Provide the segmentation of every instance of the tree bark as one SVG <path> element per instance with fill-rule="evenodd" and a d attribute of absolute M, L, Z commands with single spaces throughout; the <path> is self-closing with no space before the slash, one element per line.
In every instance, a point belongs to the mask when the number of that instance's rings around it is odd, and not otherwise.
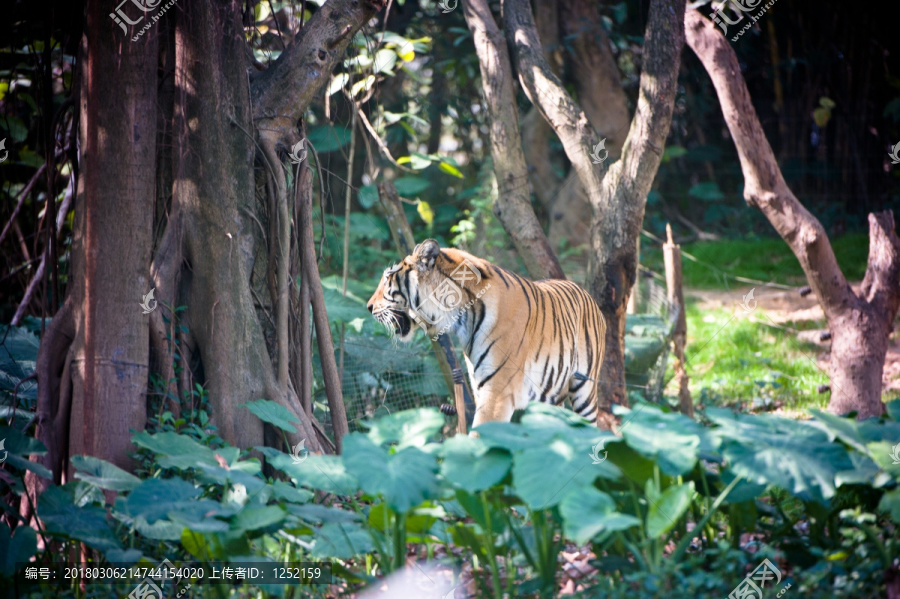
<path fill-rule="evenodd" d="M 554 278 L 563 280 L 565 276 L 531 207 L 531 188 L 520 136 L 511 69 L 506 43 L 490 12 L 486 0 L 473 0 L 463 4 L 464 14 L 469 28 L 472 32 L 481 72 L 483 88 L 491 117 L 491 154 L 499 191 L 493 210 L 509 235 L 530 276 L 536 279 Z"/>
<path fill-rule="evenodd" d="M 593 210 L 591 237 L 592 252 L 588 278 L 590 292 L 600 306 L 607 323 L 607 335 L 600 406 L 609 412 L 611 400 L 627 406 L 624 373 L 624 346 L 625 312 L 630 291 L 635 281 L 637 259 L 635 242 L 640 232 L 647 196 L 659 165 L 671 121 L 677 86 L 677 75 L 683 38 L 684 0 L 651 0 L 644 46 L 644 68 L 641 75 L 638 105 L 622 150 L 622 158 L 607 169 L 605 161 L 596 166 L 590 158 L 591 151 L 601 139 L 580 106 L 572 99 L 544 60 L 528 0 L 503 0 L 506 36 L 513 49 L 520 81 L 528 96 L 557 134 L 580 182 L 589 196 Z"/>
<path fill-rule="evenodd" d="M 841 415 L 855 410 L 860 418 L 876 416 L 884 412 L 881 397 L 881 377 L 892 323 L 900 304 L 900 239 L 896 236 L 893 215 L 890 211 L 869 215 L 870 247 L 867 270 L 859 292 L 853 292 L 838 265 L 823 226 L 799 201 L 786 184 L 752 103 L 733 49 L 711 22 L 693 10 L 686 13 L 684 22 L 687 41 L 709 74 L 717 93 L 725 120 L 736 146 L 745 180 L 744 197 L 748 204 L 762 212 L 795 254 L 825 314 L 832 336 L 830 367 L 831 385 L 830 411 Z"/>
<path fill-rule="evenodd" d="M 620 156 L 630 120 L 626 96 L 622 86 L 617 64 L 611 51 L 609 39 L 602 27 L 598 3 L 591 0 L 563 0 L 559 5 L 562 34 L 567 41 L 565 53 L 568 74 L 579 104 L 584 110 L 590 123 L 605 140 L 610 162 Z M 559 187 L 552 201 L 550 225 L 548 235 L 552 247 L 556 248 L 563 238 L 573 247 L 589 243 L 592 210 L 589 197 L 575 172 L 570 172 Z"/>
<path fill-rule="evenodd" d="M 68 435 L 68 455 L 89 454 L 126 468 L 132 464 L 128 454 L 132 450 L 130 429 L 143 430 L 145 422 L 149 348 L 148 317 L 142 313 L 138 302 L 150 289 L 149 269 L 155 196 L 157 36 L 151 35 L 123 43 L 117 36 L 98 34 L 109 23 L 108 12 L 97 0 L 88 1 L 86 31 L 84 35 L 79 134 L 81 146 L 79 170 L 81 174 L 77 199 L 80 236 L 73 244 L 73 270 L 68 300 L 72 314 L 75 333 L 69 355 L 72 396 Z M 52 457 L 56 466 L 62 466 L 58 456 Z"/>

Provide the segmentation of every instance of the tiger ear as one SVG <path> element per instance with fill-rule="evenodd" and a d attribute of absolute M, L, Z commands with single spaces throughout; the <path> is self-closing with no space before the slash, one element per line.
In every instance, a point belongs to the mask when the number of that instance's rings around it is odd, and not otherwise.
<path fill-rule="evenodd" d="M 412 254 L 415 261 L 417 270 L 424 272 L 433 266 L 436 258 L 440 253 L 440 247 L 437 241 L 433 239 L 428 239 L 417 245 Z"/>

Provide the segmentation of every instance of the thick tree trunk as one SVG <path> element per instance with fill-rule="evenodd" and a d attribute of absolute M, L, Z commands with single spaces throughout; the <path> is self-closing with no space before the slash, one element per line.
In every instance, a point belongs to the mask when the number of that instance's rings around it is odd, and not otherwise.
<path fill-rule="evenodd" d="M 627 405 L 624 377 L 624 338 L 625 314 L 629 293 L 635 281 L 636 258 L 636 240 L 640 232 L 647 196 L 659 165 L 672 117 L 683 36 L 684 0 L 655 0 L 651 2 L 643 54 L 644 66 L 640 81 L 641 90 L 636 112 L 622 150 L 622 158 L 607 170 L 606 163 L 594 164 L 590 156 L 592 150 L 601 139 L 578 104 L 572 99 L 544 60 L 528 0 L 503 0 L 506 35 L 515 55 L 520 81 L 528 96 L 557 134 L 580 182 L 587 192 L 593 208 L 591 243 L 592 261 L 589 270 L 589 290 L 600 306 L 607 323 L 607 339 L 603 373 L 601 405 L 608 411 L 611 401 Z"/>
<path fill-rule="evenodd" d="M 531 188 L 520 135 L 513 85 L 513 80 L 506 43 L 490 12 L 486 0 L 472 0 L 463 4 L 465 18 L 472 33 L 481 71 L 482 83 L 491 118 L 491 154 L 499 191 L 493 210 L 511 238 L 531 277 L 536 279 L 553 278 L 563 279 L 565 276 L 531 207 Z"/>
<path fill-rule="evenodd" d="M 841 415 L 855 410 L 860 418 L 880 415 L 884 409 L 881 400 L 881 379 L 888 340 L 900 302 L 900 245 L 891 211 L 869 215 L 870 247 L 867 271 L 859 291 L 855 294 L 840 270 L 823 226 L 797 199 L 786 184 L 752 103 L 732 47 L 711 22 L 692 9 L 684 16 L 687 41 L 706 69 L 716 89 L 725 120 L 736 146 L 745 180 L 744 196 L 747 203 L 761 211 L 795 254 L 825 314 L 832 335 L 830 411 Z"/>
<path fill-rule="evenodd" d="M 75 331 L 70 357 L 72 399 L 69 427 L 69 455 L 86 454 L 105 459 L 125 468 L 130 467 L 131 429 L 144 429 L 149 350 L 148 319 L 139 306 L 142 297 L 151 290 L 149 269 L 155 196 L 157 37 L 151 34 L 134 42 L 100 31 L 109 27 L 108 11 L 95 0 L 87 3 L 86 48 L 82 70 L 79 136 L 81 141 L 78 221 L 81 234 L 73 245 L 73 273 L 69 295 Z"/>

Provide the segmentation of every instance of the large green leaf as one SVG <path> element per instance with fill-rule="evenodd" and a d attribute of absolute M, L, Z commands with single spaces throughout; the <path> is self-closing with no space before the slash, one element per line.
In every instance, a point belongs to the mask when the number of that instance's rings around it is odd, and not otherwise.
<path fill-rule="evenodd" d="M 186 503 L 195 498 L 201 493 L 201 489 L 197 488 L 189 482 L 179 479 L 147 479 L 130 493 L 124 503 L 123 510 L 129 516 L 135 518 L 142 517 L 151 525 L 158 520 L 165 518 L 169 511 L 180 509 L 182 501 Z"/>
<path fill-rule="evenodd" d="M 391 454 L 363 434 L 354 433 L 345 437 L 343 460 L 347 470 L 359 480 L 360 486 L 366 493 L 383 496 L 387 504 L 397 513 L 405 513 L 426 499 L 433 497 L 437 494 L 437 463 L 435 457 L 413 447 L 407 447 Z"/>
<path fill-rule="evenodd" d="M 270 506 L 247 507 L 240 511 L 232 520 L 232 530 L 241 532 L 256 531 L 273 527 L 282 522 L 286 516 L 285 510 L 276 505 L 268 505 Z"/>
<path fill-rule="evenodd" d="M 535 509 L 545 509 L 560 503 L 570 493 L 581 487 L 589 486 L 599 477 L 614 480 L 619 478 L 621 474 L 618 468 L 607 460 L 597 464 L 593 463 L 590 447 L 576 447 L 561 439 L 553 439 L 547 446 L 530 448 L 515 452 L 513 456 L 513 479 L 516 492 L 527 505 Z"/>
<path fill-rule="evenodd" d="M 375 444 L 397 443 L 398 449 L 412 446 L 421 447 L 435 436 L 441 429 L 445 422 L 443 415 L 435 408 L 419 408 L 401 411 L 379 419 L 372 424 L 368 436 Z"/>
<path fill-rule="evenodd" d="M 629 447 L 648 458 L 656 461 L 663 472 L 671 476 L 683 475 L 693 469 L 702 450 L 712 452 L 714 445 L 707 432 L 699 423 L 679 413 L 665 413 L 657 407 L 647 404 L 642 404 L 629 412 L 623 412 L 621 431 Z"/>
<path fill-rule="evenodd" d="M 0 577 L 12 577 L 16 570 L 17 563 L 26 562 L 36 553 L 37 547 L 36 531 L 28 525 L 19 525 L 13 532 L 4 521 L 0 526 Z"/>
<path fill-rule="evenodd" d="M 311 552 L 312 556 L 317 559 L 330 558 L 348 559 L 356 556 L 374 551 L 374 547 L 369 534 L 359 523 L 329 523 L 324 525 L 315 534 L 315 544 Z"/>
<path fill-rule="evenodd" d="M 602 532 L 609 532 L 623 530 L 640 524 L 640 520 L 631 515 L 618 513 L 615 503 L 611 497 L 593 487 L 581 487 L 568 494 L 560 504 L 560 514 L 563 519 L 563 530 L 566 536 L 581 546 Z"/>
<path fill-rule="evenodd" d="M 296 464 L 291 456 L 267 447 L 256 447 L 256 449 L 265 455 L 271 465 L 291 477 L 297 486 L 302 486 L 344 496 L 353 495 L 359 487 L 359 483 L 353 475 L 348 472 L 341 457 L 328 455 L 310 455 L 302 462 Z"/>
<path fill-rule="evenodd" d="M 157 459 L 162 467 L 183 469 L 194 468 L 204 465 L 214 466 L 218 464 L 215 458 L 216 452 L 187 436 L 172 432 L 166 432 L 153 434 L 142 432 L 133 436 L 132 440 L 134 444 L 149 450 L 165 457 Z M 223 449 L 219 452 L 225 453 Z"/>
<path fill-rule="evenodd" d="M 108 524 L 105 508 L 95 505 L 77 506 L 71 494 L 71 487 L 65 485 L 61 487 L 51 486 L 40 495 L 38 502 L 38 514 L 47 532 L 62 537 L 83 542 L 89 546 L 102 551 L 113 549 L 121 549 L 121 545 Z"/>
<path fill-rule="evenodd" d="M 393 181 L 399 195 L 412 198 L 419 194 L 430 186 L 431 182 L 427 179 L 419 177 L 401 177 Z"/>
<path fill-rule="evenodd" d="M 223 504 L 210 499 L 201 499 L 197 501 L 183 502 L 179 503 L 176 508 L 167 512 L 167 516 L 171 521 L 196 532 L 225 532 L 229 530 L 229 524 L 220 518 L 229 517 L 239 511 L 240 507 L 233 504 Z"/>
<path fill-rule="evenodd" d="M 668 533 L 676 524 L 690 506 L 694 491 L 694 485 L 692 481 L 684 484 L 672 486 L 666 489 L 658 496 L 648 490 L 646 496 L 649 503 L 649 508 L 646 521 L 646 533 L 649 538 L 658 538 Z M 648 481 L 647 487 L 652 487 L 652 482 Z"/>
<path fill-rule="evenodd" d="M 829 440 L 829 436 L 818 427 L 805 422 L 779 418 L 769 415 L 735 415 L 729 410 L 708 407 L 706 414 L 718 427 L 711 432 L 720 438 L 722 454 L 734 473 L 758 484 L 771 484 L 781 488 L 804 500 L 811 500 L 823 504 L 835 493 L 835 477 L 838 472 L 852 469 L 852 463 L 844 447 Z"/>
<path fill-rule="evenodd" d="M 137 487 L 141 482 L 139 478 L 106 461 L 90 456 L 73 456 L 70 462 L 76 472 L 75 477 L 94 484 L 103 489 L 117 491 L 130 491 Z"/>
<path fill-rule="evenodd" d="M 287 408 L 273 401 L 264 399 L 259 399 L 237 406 L 246 408 L 261 420 L 277 427 L 290 433 L 297 433 L 291 422 L 300 422 Z"/>
<path fill-rule="evenodd" d="M 288 509 L 290 513 L 302 519 L 307 522 L 315 524 L 341 522 L 358 522 L 362 519 L 357 513 L 328 506 L 317 504 L 306 504 L 304 505 L 289 505 Z"/>
<path fill-rule="evenodd" d="M 458 435 L 449 439 L 442 444 L 440 452 L 442 459 L 441 474 L 449 483 L 470 493 L 475 493 L 489 488 L 500 482 L 509 471 L 512 461 L 511 455 L 502 449 L 489 449 L 482 440 L 468 436 Z"/>

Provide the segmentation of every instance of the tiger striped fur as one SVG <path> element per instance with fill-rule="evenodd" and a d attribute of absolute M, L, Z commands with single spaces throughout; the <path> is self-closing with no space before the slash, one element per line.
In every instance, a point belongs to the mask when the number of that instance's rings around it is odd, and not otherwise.
<path fill-rule="evenodd" d="M 432 337 L 453 330 L 462 342 L 476 407 L 473 426 L 490 421 L 509 421 L 515 409 L 523 409 L 529 401 L 551 402 L 558 405 L 570 396 L 575 412 L 594 423 L 598 416 L 598 384 L 604 349 L 606 324 L 598 306 L 590 295 L 577 285 L 565 280 L 531 281 L 458 249 L 441 248 L 435 240 L 429 239 L 420 244 L 400 263 L 387 269 L 367 306 L 372 315 L 402 340 L 408 341 L 414 332 L 413 323 L 419 324 Z"/>

